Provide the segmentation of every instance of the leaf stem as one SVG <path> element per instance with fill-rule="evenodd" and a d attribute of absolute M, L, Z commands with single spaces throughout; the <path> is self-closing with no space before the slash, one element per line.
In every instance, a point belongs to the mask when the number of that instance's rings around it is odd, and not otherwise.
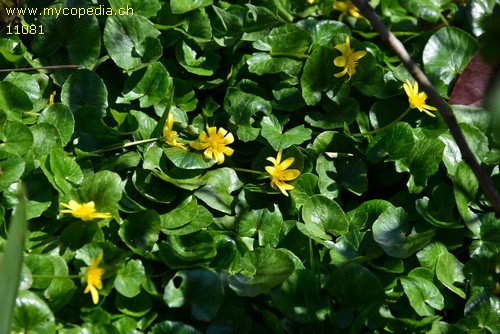
<path fill-rule="evenodd" d="M 375 134 L 379 132 L 381 132 L 391 127 L 396 123 L 406 116 L 411 109 L 409 106 L 404 113 L 400 115 L 397 119 L 381 128 L 366 132 L 360 133 L 351 134 L 351 136 L 356 137 L 365 136 Z"/>
<path fill-rule="evenodd" d="M 262 175 L 267 175 L 267 173 L 261 171 L 257 171 L 243 168 L 233 167 L 229 167 L 236 171 L 238 171 L 250 173 Z"/>
<path fill-rule="evenodd" d="M 64 279 L 69 278 L 67 279 L 80 278 L 84 276 L 82 275 L 67 275 L 63 276 L 57 275 L 41 275 L 33 274 L 35 275 L 30 275 L 34 278 L 45 278 L 60 279 Z"/>
<path fill-rule="evenodd" d="M 114 150 L 128 147 L 146 143 L 153 142 L 159 140 L 161 140 L 161 138 L 150 138 L 148 139 L 140 140 L 138 141 L 130 142 L 123 144 L 117 144 L 111 145 L 102 149 L 101 149 L 96 150 L 88 153 L 92 154 L 96 154 L 110 151 Z"/>
<path fill-rule="evenodd" d="M 270 56 L 284 56 L 300 58 L 309 58 L 309 55 L 303 54 L 294 53 L 276 52 L 270 52 Z"/>
<path fill-rule="evenodd" d="M 445 26 L 449 27 L 450 25 L 448 21 L 445 16 L 441 13 L 440 13 L 439 17 L 441 21 L 442 21 Z"/>

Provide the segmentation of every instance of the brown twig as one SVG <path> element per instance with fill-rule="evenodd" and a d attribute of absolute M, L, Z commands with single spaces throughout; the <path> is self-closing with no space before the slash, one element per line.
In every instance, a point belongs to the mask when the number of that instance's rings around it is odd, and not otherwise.
<path fill-rule="evenodd" d="M 492 181 L 486 172 L 479 165 L 467 143 L 459 127 L 456 119 L 449 106 L 443 99 L 432 85 L 427 77 L 411 58 L 403 45 L 392 33 L 382 21 L 371 6 L 365 0 L 352 0 L 363 16 L 369 20 L 373 27 L 379 34 L 381 38 L 393 51 L 401 60 L 404 65 L 418 83 L 421 88 L 427 93 L 429 100 L 438 110 L 443 118 L 460 150 L 463 159 L 469 166 L 479 181 L 480 186 L 492 205 L 497 217 L 500 217 L 500 197 Z"/>
<path fill-rule="evenodd" d="M 29 71 L 42 70 L 61 69 L 78 68 L 82 67 L 79 65 L 54 65 L 50 66 L 46 66 L 31 68 L 24 68 L 4 69 L 0 69 L 0 72 L 16 72 Z"/>

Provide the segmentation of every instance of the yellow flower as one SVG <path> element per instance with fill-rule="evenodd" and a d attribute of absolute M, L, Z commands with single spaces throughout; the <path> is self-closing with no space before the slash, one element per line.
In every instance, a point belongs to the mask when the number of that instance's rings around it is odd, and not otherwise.
<path fill-rule="evenodd" d="M 101 280 L 103 275 L 105 271 L 103 268 L 99 268 L 98 266 L 101 261 L 103 257 L 102 251 L 98 256 L 98 257 L 92 260 L 90 265 L 85 272 L 84 277 L 87 283 L 87 287 L 84 291 L 85 294 L 90 291 L 92 298 L 94 304 L 97 304 L 99 300 L 99 296 L 98 289 L 102 289 L 103 285 Z"/>
<path fill-rule="evenodd" d="M 310 4 L 312 4 L 316 1 L 314 0 L 308 0 L 306 1 Z"/>
<path fill-rule="evenodd" d="M 280 190 L 285 196 L 289 196 L 286 190 L 291 190 L 295 188 L 292 185 L 286 184 L 285 181 L 290 181 L 296 179 L 300 175 L 300 171 L 295 169 L 285 170 L 294 162 L 294 158 L 289 158 L 281 162 L 282 154 L 282 150 L 279 150 L 276 158 L 272 157 L 269 157 L 266 159 L 274 164 L 274 166 L 266 166 L 265 168 L 269 175 L 271 179 L 271 186 L 273 189 Z"/>
<path fill-rule="evenodd" d="M 427 94 L 424 92 L 418 92 L 418 84 L 419 83 L 415 82 L 412 88 L 411 82 L 407 79 L 403 86 L 404 89 L 408 97 L 408 100 L 411 108 L 417 108 L 420 112 L 424 112 L 431 117 L 435 117 L 436 116 L 429 111 L 431 110 L 436 111 L 437 109 L 424 103 L 427 98 Z"/>
<path fill-rule="evenodd" d="M 163 136 L 164 140 L 169 146 L 178 147 L 186 151 L 187 151 L 187 149 L 184 145 L 184 144 L 177 141 L 177 132 L 172 130 L 174 129 L 173 128 L 174 120 L 172 112 L 171 114 L 170 112 L 167 118 L 166 123 L 163 129 Z"/>
<path fill-rule="evenodd" d="M 366 51 L 359 51 L 355 52 L 354 49 L 350 49 L 350 37 L 347 35 L 345 43 L 336 45 L 334 48 L 340 51 L 342 55 L 335 58 L 334 61 L 334 65 L 340 67 L 344 67 L 344 71 L 334 74 L 335 77 L 340 77 L 348 74 L 350 81 L 351 76 L 355 74 L 355 68 L 359 59 L 360 59 L 366 55 Z"/>
<path fill-rule="evenodd" d="M 234 137 L 231 133 L 221 127 L 217 132 L 217 127 L 208 127 L 208 134 L 204 131 L 200 134 L 199 138 L 199 142 L 194 142 L 190 143 L 190 146 L 198 150 L 204 150 L 204 154 L 205 158 L 210 160 L 215 158 L 218 164 L 222 164 L 225 159 L 225 155 L 230 156 L 233 154 L 234 150 L 226 146 L 234 142 Z"/>
<path fill-rule="evenodd" d="M 49 99 L 49 104 L 48 102 L 47 106 L 51 106 L 55 103 L 54 100 L 56 95 L 56 91 L 53 91 L 50 96 Z"/>
<path fill-rule="evenodd" d="M 109 213 L 102 213 L 96 212 L 95 205 L 93 201 L 86 203 L 80 204 L 74 200 L 70 200 L 69 204 L 65 203 L 59 203 L 65 207 L 69 210 L 60 210 L 61 213 L 71 213 L 75 218 L 79 218 L 84 221 L 88 221 L 97 218 L 112 218 L 112 215 Z"/>
<path fill-rule="evenodd" d="M 341 13 L 338 19 L 340 21 L 344 20 L 343 19 L 347 14 L 348 13 L 353 17 L 357 19 L 363 18 L 363 16 L 359 13 L 359 9 L 349 0 L 344 1 L 346 2 L 340 1 L 336 1 L 333 5 L 334 10 L 340 11 Z"/>

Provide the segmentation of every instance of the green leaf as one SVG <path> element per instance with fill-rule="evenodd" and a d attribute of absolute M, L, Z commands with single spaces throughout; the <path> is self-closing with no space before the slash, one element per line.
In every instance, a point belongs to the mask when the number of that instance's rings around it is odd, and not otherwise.
<path fill-rule="evenodd" d="M 122 295 L 129 298 L 133 298 L 139 294 L 141 290 L 141 286 L 145 281 L 145 270 L 140 260 L 129 260 L 127 264 L 118 270 L 117 275 L 114 281 L 114 288 Z"/>
<path fill-rule="evenodd" d="M 182 14 L 196 9 L 201 7 L 205 7 L 213 4 L 213 0 L 170 0 L 170 4 L 172 12 L 172 13 L 177 14 Z"/>
<path fill-rule="evenodd" d="M 398 172 L 405 171 L 409 171 L 416 186 L 426 186 L 428 178 L 437 172 L 444 152 L 445 146 L 442 142 L 437 139 L 421 139 L 416 142 L 412 150 L 408 156 L 396 162 L 396 168 Z"/>
<path fill-rule="evenodd" d="M 98 224 L 94 222 L 78 221 L 74 223 L 66 226 L 61 233 L 60 236 L 61 243 L 67 247 L 72 250 L 77 250 L 83 247 L 87 244 L 94 241 L 94 242 L 103 241 L 104 239 L 104 235 L 100 228 Z"/>
<path fill-rule="evenodd" d="M 318 181 L 318 177 L 311 173 L 304 173 L 297 178 L 294 183 L 294 189 L 290 192 L 295 204 L 298 211 L 302 205 L 312 196 L 315 194 L 317 187 Z"/>
<path fill-rule="evenodd" d="M 271 55 L 267 53 L 262 52 L 258 52 L 253 54 L 247 61 L 248 67 L 249 72 L 254 73 L 258 75 L 269 74 L 274 74 L 282 72 L 289 74 L 291 76 L 295 77 L 299 74 L 302 67 L 302 61 L 296 59 L 285 57 L 280 57 Z"/>
<path fill-rule="evenodd" d="M 121 68 L 127 71 L 132 71 L 149 65 L 157 60 L 162 54 L 162 46 L 157 38 L 160 33 L 148 19 L 138 15 L 107 16 L 103 37 L 104 44 L 112 60 Z"/>
<path fill-rule="evenodd" d="M 35 159 L 39 159 L 45 155 L 49 154 L 53 149 L 62 149 L 63 147 L 61 139 L 59 132 L 56 127 L 51 124 L 47 123 L 39 123 L 29 127 L 33 135 L 33 144 L 31 148 L 31 152 Z"/>
<path fill-rule="evenodd" d="M 120 294 L 117 295 L 115 302 L 117 308 L 120 312 L 133 317 L 141 317 L 145 315 L 152 309 L 153 305 L 151 296 L 144 292 L 142 292 L 132 298 L 125 297 Z"/>
<path fill-rule="evenodd" d="M 167 284 L 163 298 L 166 304 L 172 308 L 178 308 L 187 305 L 191 305 L 191 313 L 195 319 L 208 322 L 212 320 L 217 314 L 223 303 L 224 297 L 224 292 L 221 279 L 217 273 L 208 269 L 200 268 L 191 270 L 180 270 L 175 275 Z"/>
<path fill-rule="evenodd" d="M 283 226 L 283 218 L 278 206 L 275 203 L 274 207 L 246 210 L 241 214 L 238 220 L 237 231 L 239 236 L 243 237 L 252 238 L 258 235 L 258 244 L 263 247 L 267 246 L 276 247 L 282 237 L 281 233 Z"/>
<path fill-rule="evenodd" d="M 454 27 L 444 27 L 431 36 L 424 49 L 422 57 L 425 71 L 431 81 L 443 97 L 448 97 L 448 88 L 469 62 L 474 54 L 477 50 L 477 45 L 473 37 L 461 29 Z M 456 52 L 456 50 L 461 50 L 461 52 Z"/>
<path fill-rule="evenodd" d="M 433 230 L 429 230 L 420 232 L 414 231 L 410 233 L 410 229 L 406 212 L 401 208 L 389 208 L 385 210 L 373 224 L 373 238 L 388 255 L 398 258 L 406 258 L 422 248 L 431 240 L 435 233 Z"/>
<path fill-rule="evenodd" d="M 290 276 L 294 270 L 294 264 L 287 253 L 279 249 L 263 248 L 259 248 L 248 252 L 241 258 L 240 264 L 242 271 L 230 277 L 230 287 L 240 296 L 253 297 L 267 293 L 274 287 L 280 284 Z"/>
<path fill-rule="evenodd" d="M 58 148 L 51 151 L 50 155 L 42 157 L 40 161 L 41 167 L 42 170 L 49 181 L 54 187 L 57 190 L 62 194 L 68 193 L 73 187 L 73 185 L 78 185 L 82 182 L 84 177 L 79 165 L 76 163 L 75 159 L 69 156 L 61 149 Z"/>
<path fill-rule="evenodd" d="M 152 210 L 131 214 L 126 218 L 120 226 L 118 233 L 123 242 L 133 251 L 136 253 L 147 257 L 153 250 L 158 239 L 160 228 L 160 218 L 157 212 Z M 124 294 L 125 296 L 130 297 L 130 296 Z"/>
<path fill-rule="evenodd" d="M 12 323 L 12 331 L 17 332 L 28 331 L 34 333 L 52 333 L 56 332 L 55 318 L 51 310 L 45 302 L 33 292 L 29 291 L 20 291 L 16 300 L 16 306 Z"/>
<path fill-rule="evenodd" d="M 40 15 L 37 19 L 37 25 L 43 25 L 43 33 L 33 35 L 32 46 L 33 52 L 40 57 L 49 57 L 55 60 L 59 58 L 68 59 L 63 63 L 82 65 L 87 68 L 92 68 L 96 63 L 101 51 L 101 39 L 98 18 L 94 15 L 83 15 L 79 16 L 71 15 L 56 15 L 64 8 L 70 8 L 81 9 L 88 8 L 88 3 L 82 0 L 74 1 L 67 0 L 62 3 L 49 7 L 53 10 L 51 15 Z"/>
<path fill-rule="evenodd" d="M 326 196 L 331 199 L 338 197 L 339 193 L 339 186 L 337 181 L 333 177 L 337 176 L 337 170 L 334 164 L 331 160 L 326 157 L 327 156 L 323 154 L 318 157 L 316 164 L 316 171 L 319 177 L 318 182 L 318 187 L 321 194 Z"/>
<path fill-rule="evenodd" d="M 285 24 L 272 29 L 269 35 L 260 40 L 254 42 L 253 47 L 260 51 L 268 51 L 272 55 L 282 56 L 281 53 L 287 54 L 297 54 L 301 55 L 307 52 L 311 43 L 311 38 L 308 32 L 292 24 Z"/>
<path fill-rule="evenodd" d="M 197 203 L 196 198 L 192 196 L 189 196 L 184 200 L 175 208 L 169 212 L 165 214 L 161 215 L 162 229 L 173 229 L 181 227 L 187 224 L 193 220 L 196 216 L 200 207 Z"/>
<path fill-rule="evenodd" d="M 73 296 L 75 289 L 75 284 L 72 279 L 68 278 L 61 278 L 59 279 L 52 279 L 49 286 L 44 291 L 43 295 L 53 312 L 62 308 L 70 301 Z M 69 274 L 68 269 L 67 262 L 61 257 L 52 255 L 48 258 L 52 264 L 53 274 L 57 276 L 65 276 Z"/>
<path fill-rule="evenodd" d="M 359 104 L 354 98 L 347 98 L 340 104 L 332 102 L 327 104 L 324 109 L 329 111 L 325 112 L 313 111 L 307 113 L 304 120 L 311 125 L 318 128 L 327 130 L 341 128 L 346 124 L 350 124 L 354 122 L 359 111 Z"/>
<path fill-rule="evenodd" d="M 262 120 L 261 125 L 262 126 L 261 135 L 268 140 L 269 144 L 277 151 L 282 150 L 294 145 L 299 145 L 306 141 L 311 139 L 312 130 L 306 128 L 302 125 L 293 128 L 283 133 L 283 128 L 276 117 L 273 114 L 269 117 L 265 116 Z"/>
<path fill-rule="evenodd" d="M 327 284 L 327 289 L 339 302 L 344 309 L 351 309 L 360 310 L 379 307 L 384 301 L 384 291 L 381 283 L 375 274 L 366 268 L 356 263 L 350 263 L 343 266 L 333 274 Z"/>
<path fill-rule="evenodd" d="M 467 226 L 474 234 L 478 235 L 480 230 L 480 223 L 477 215 L 469 207 L 470 204 L 475 202 L 475 197 L 479 187 L 478 181 L 475 175 L 467 164 L 463 161 L 457 165 L 454 180 L 454 191 L 457 208 L 464 221 Z"/>
<path fill-rule="evenodd" d="M 398 122 L 393 126 L 386 130 L 376 135 L 373 141 L 370 142 L 367 152 L 367 158 L 370 162 L 375 163 L 385 158 L 385 161 L 395 161 L 406 157 L 412 151 L 415 141 L 411 127 L 408 123 Z"/>
<path fill-rule="evenodd" d="M 117 12 L 121 8 L 122 10 L 133 9 L 133 14 L 141 16 L 147 18 L 154 17 L 160 9 L 161 5 L 159 0 L 151 0 L 146 2 L 141 0 L 110 0 L 109 2 L 114 11 Z"/>
<path fill-rule="evenodd" d="M 489 151 L 488 143 L 488 139 L 484 133 L 484 132 L 473 126 L 465 123 L 459 123 L 460 128 L 475 158 L 481 161 L 485 158 Z M 448 129 L 446 133 L 440 135 L 438 138 L 446 145 L 443 156 L 443 162 L 447 169 L 449 174 L 454 175 L 457 166 L 463 159 L 459 148 Z"/>
<path fill-rule="evenodd" d="M 193 11 L 188 14 L 182 26 L 186 32 L 187 35 L 193 39 L 198 42 L 207 42 L 211 40 L 212 36 L 212 29 L 210 20 L 207 14 L 201 9 Z"/>
<path fill-rule="evenodd" d="M 147 108 L 153 105 L 159 104 L 165 97 L 165 92 L 172 89 L 171 85 L 172 85 L 169 74 L 163 65 L 159 62 L 155 62 L 147 67 L 147 69 L 134 72 L 125 83 L 124 91 L 122 93 L 124 98 L 118 98 L 116 103 L 128 103 L 133 100 L 139 99 L 141 108 Z"/>
<path fill-rule="evenodd" d="M 195 191 L 194 195 L 199 199 L 206 203 L 210 207 L 219 211 L 229 214 L 233 211 L 233 203 L 235 199 L 232 193 L 240 189 L 244 185 L 239 179 L 237 174 L 233 169 L 227 168 L 218 168 L 220 169 L 213 170 L 205 174 L 203 178 L 206 182 L 204 186 Z"/>
<path fill-rule="evenodd" d="M 289 318 L 301 324 L 305 324 L 310 323 L 315 316 L 320 317 L 325 305 L 325 300 L 320 300 L 316 290 L 317 278 L 312 271 L 301 269 L 295 271 L 288 279 L 284 281 L 282 285 L 271 291 L 271 298 L 275 306 Z"/>
<path fill-rule="evenodd" d="M 309 17 L 306 19 L 298 22 L 297 25 L 303 29 L 307 30 L 312 37 L 314 43 L 324 46 L 329 46 L 330 41 L 333 36 L 340 34 L 350 34 L 350 30 L 347 25 L 341 22 L 333 20 L 318 20 L 312 17 Z"/>
<path fill-rule="evenodd" d="M 259 133 L 259 129 L 255 129 L 251 125 L 253 122 L 252 116 L 260 112 L 266 115 L 270 114 L 272 110 L 270 102 L 258 96 L 241 91 L 234 88 L 229 88 L 224 99 L 224 109 L 229 115 L 229 121 L 237 127 L 237 131 L 236 132 L 239 140 L 246 142 L 256 139 Z"/>
<path fill-rule="evenodd" d="M 118 216 L 117 212 L 118 208 L 118 203 L 122 195 L 121 179 L 119 175 L 113 172 L 107 171 L 101 171 L 92 175 L 85 177 L 80 187 L 70 192 L 69 195 L 62 196 L 61 201 L 68 203 L 71 199 L 75 200 L 79 203 L 87 203 L 90 201 L 95 201 L 95 207 L 97 212 L 109 212 L 114 216 Z"/>
<path fill-rule="evenodd" d="M 6 189 L 12 184 L 18 181 L 23 174 L 25 167 L 25 162 L 21 157 L 16 154 L 6 151 L 0 150 L 0 166 L 2 173 L 0 177 L 0 192 L 2 192 Z"/>
<path fill-rule="evenodd" d="M 20 121 L 22 117 L 22 113 L 30 111 L 34 107 L 29 97 L 22 89 L 11 83 L 7 82 L 0 82 L 0 109 L 6 112 L 9 120 L 16 120 Z"/>
<path fill-rule="evenodd" d="M 457 283 L 464 285 L 465 277 L 463 273 L 463 269 L 464 265 L 459 261 L 457 260 L 455 256 L 447 252 L 440 255 L 437 261 L 436 268 L 436 275 L 439 281 L 445 286 L 453 292 L 459 296 L 465 299 L 466 295 L 464 291 L 458 287 L 454 285 L 456 281 Z"/>
<path fill-rule="evenodd" d="M 326 233 L 332 234 L 336 236 L 347 233 L 349 224 L 346 215 L 336 202 L 322 195 L 314 195 L 305 202 L 302 208 L 302 217 L 305 223 L 306 227 L 313 226 L 319 227 L 323 231 Z"/>
<path fill-rule="evenodd" d="M 274 13 L 267 8 L 262 6 L 255 6 L 251 4 L 244 4 L 248 8 L 247 12 L 243 13 L 243 29 L 244 33 L 241 40 L 248 41 L 255 41 L 261 39 L 269 35 L 271 29 L 279 23 L 279 22 Z"/>
<path fill-rule="evenodd" d="M 416 209 L 425 220 L 436 227 L 445 228 L 459 228 L 463 227 L 463 224 L 455 218 L 453 214 L 456 206 L 452 187 L 442 184 L 433 189 L 432 199 L 425 197 L 416 201 Z"/>
<path fill-rule="evenodd" d="M 443 10 L 445 5 L 449 4 L 452 1 L 446 0 L 402 0 L 401 5 L 407 9 L 411 13 L 418 17 L 430 22 L 434 23 L 438 21 Z"/>
<path fill-rule="evenodd" d="M 409 300 L 411 305 L 418 315 L 423 316 L 430 316 L 434 315 L 435 310 L 442 310 L 444 307 L 444 299 L 436 286 L 430 281 L 421 277 L 415 277 L 407 276 L 399 278 L 401 282 L 406 295 Z"/>
<path fill-rule="evenodd" d="M 106 87 L 102 79 L 94 73 L 89 70 L 78 70 L 69 76 L 62 87 L 61 94 L 61 100 L 64 104 L 68 105 L 74 113 L 77 108 L 90 106 L 94 107 L 100 111 L 104 118 L 105 111 L 108 106 L 107 100 L 108 94 Z"/>
<path fill-rule="evenodd" d="M 206 52 L 200 51 L 196 48 L 185 41 L 178 44 L 176 50 L 175 54 L 178 61 L 181 66 L 189 72 L 197 75 L 204 76 L 212 76 L 216 72 L 220 65 L 221 56 L 217 53 L 211 52 Z"/>
<path fill-rule="evenodd" d="M 178 168 L 185 169 L 207 169 L 214 165 L 218 161 L 215 159 L 209 160 L 205 160 L 204 155 L 200 152 L 192 152 L 183 150 L 177 147 L 164 147 L 163 150 L 168 159 Z"/>
<path fill-rule="evenodd" d="M 215 255 L 216 253 L 214 237 L 208 232 L 203 230 L 200 230 L 188 235 L 170 235 L 168 241 L 159 243 L 159 256 L 166 264 L 175 269 L 180 268 L 193 267 L 203 263 L 209 262 Z"/>
<path fill-rule="evenodd" d="M 15 72 L 11 72 L 4 78 L 3 82 L 9 82 L 15 85 L 19 88 L 23 90 L 28 96 L 33 104 L 35 105 L 38 100 L 39 100 L 41 96 L 40 86 L 34 76 L 30 75 L 26 73 Z"/>
<path fill-rule="evenodd" d="M 73 135 L 75 123 L 74 117 L 70 109 L 64 104 L 57 103 L 43 110 L 38 118 L 38 123 L 47 123 L 51 124 L 56 127 L 59 132 L 63 145 L 67 144 Z"/>
<path fill-rule="evenodd" d="M 3 151 L 15 154 L 22 156 L 30 150 L 33 144 L 34 138 L 32 131 L 27 126 L 20 122 L 14 121 L 7 121 L 0 134 L 0 149 Z"/>
<path fill-rule="evenodd" d="M 180 322 L 172 321 L 163 321 L 154 325 L 151 329 L 152 334 L 174 333 L 181 334 L 199 334 L 203 333 L 191 326 Z"/>
<path fill-rule="evenodd" d="M 337 71 L 333 64 L 334 54 L 328 47 L 320 46 L 315 49 L 307 60 L 304 67 L 301 79 L 302 95 L 307 105 L 315 105 L 320 102 L 323 92 L 330 96 L 335 96 L 338 92 L 342 84 L 341 80 L 335 78 L 333 74 Z"/>
<path fill-rule="evenodd" d="M 0 304 L 0 332 L 5 333 L 10 333 L 11 326 L 15 329 L 17 324 L 11 319 L 17 315 L 14 309 L 16 305 L 16 295 L 18 295 L 18 289 L 20 282 L 20 277 L 23 261 L 25 238 L 27 228 L 26 211 L 26 202 L 23 194 L 19 193 L 19 203 L 11 219 L 11 223 L 9 229 L 9 238 L 3 253 L 3 257 L 0 257 L 0 294 L 2 297 L 2 301 Z M 23 298 L 24 295 L 19 294 L 18 298 Z M 17 299 L 21 301 L 26 299 Z"/>

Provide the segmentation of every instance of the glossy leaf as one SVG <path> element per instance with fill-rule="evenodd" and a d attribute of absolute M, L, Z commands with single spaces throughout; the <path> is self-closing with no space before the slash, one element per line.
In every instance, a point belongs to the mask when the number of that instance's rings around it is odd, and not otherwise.
<path fill-rule="evenodd" d="M 464 69 L 467 64 L 473 56 L 477 49 L 477 45 L 473 38 L 464 31 L 454 27 L 444 27 L 434 34 L 429 40 L 424 49 L 422 57 L 425 70 L 431 81 L 436 87 L 441 95 L 447 97 L 449 93 L 448 87 Z M 459 49 L 460 53 L 455 52 Z"/>
<path fill-rule="evenodd" d="M 434 235 L 434 230 L 429 230 L 420 232 L 412 231 L 410 233 L 407 215 L 402 208 L 389 208 L 385 210 L 373 224 L 373 238 L 388 255 L 398 258 L 406 258 L 422 248 L 431 240 Z"/>

